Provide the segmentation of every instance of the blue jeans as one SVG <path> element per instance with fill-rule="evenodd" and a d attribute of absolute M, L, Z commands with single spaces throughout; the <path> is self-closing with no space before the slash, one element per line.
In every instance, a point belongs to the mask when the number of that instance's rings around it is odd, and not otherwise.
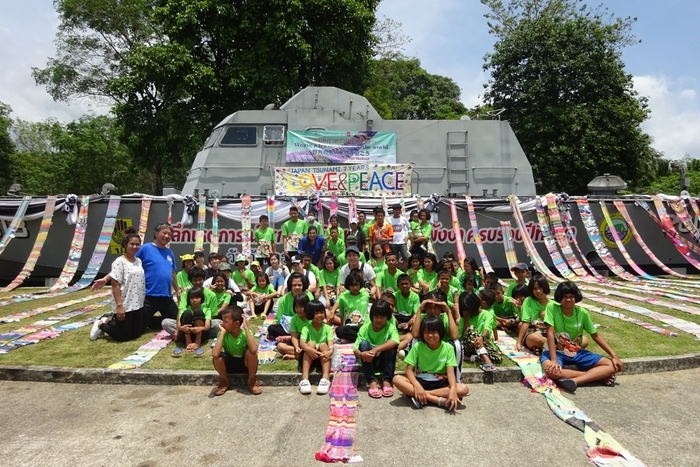
<path fill-rule="evenodd" d="M 383 351 L 370 362 L 368 362 L 361 360 L 363 370 L 366 382 L 368 384 L 378 381 L 375 375 L 375 369 L 382 369 L 382 379 L 386 382 L 392 382 L 395 373 L 396 357 L 396 348 L 391 348 L 393 349 Z M 362 341 L 359 346 L 359 350 L 362 352 L 373 350 L 371 344 L 367 341 Z"/>

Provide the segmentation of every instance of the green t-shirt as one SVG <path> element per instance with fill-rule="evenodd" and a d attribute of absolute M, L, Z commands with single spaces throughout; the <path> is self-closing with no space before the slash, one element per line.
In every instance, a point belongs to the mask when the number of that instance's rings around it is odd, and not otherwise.
<path fill-rule="evenodd" d="M 454 276 L 452 276 L 450 280 L 450 286 L 455 288 L 460 292 L 464 290 L 462 285 L 459 280 L 458 277 Z"/>
<path fill-rule="evenodd" d="M 343 253 L 339 255 L 338 256 L 337 258 L 339 263 L 339 268 L 337 269 L 343 268 L 341 267 L 348 263 L 347 262 L 345 253 Z"/>
<path fill-rule="evenodd" d="M 427 238 L 427 241 L 421 244 L 422 247 L 427 248 L 427 244 L 431 242 L 432 232 L 433 228 L 431 223 L 429 221 L 424 224 L 419 224 L 416 229 L 411 228 L 415 236 L 423 236 Z"/>
<path fill-rule="evenodd" d="M 225 304 L 230 304 L 232 296 L 225 291 L 218 293 L 216 291 L 212 291 L 212 292 L 216 298 L 215 305 L 216 303 L 216 309 L 212 311 L 212 316 L 218 314 L 218 310 Z"/>
<path fill-rule="evenodd" d="M 254 231 L 254 237 L 255 241 L 258 245 L 256 257 L 260 258 L 264 258 L 268 256 L 273 251 L 272 248 L 275 242 L 275 232 L 272 228 L 268 227 L 265 230 L 258 228 Z"/>
<path fill-rule="evenodd" d="M 283 237 L 286 237 L 286 250 L 289 252 L 294 252 L 298 251 L 298 245 L 300 240 L 308 232 L 308 225 L 305 221 L 298 219 L 295 223 L 290 220 L 285 221 L 282 227 L 282 233 Z"/>
<path fill-rule="evenodd" d="M 313 325 L 313 321 L 308 321 L 301 331 L 300 339 L 308 343 L 314 343 L 317 345 L 323 343 L 327 343 L 333 340 L 333 329 L 328 325 L 322 322 L 321 329 L 316 329 Z"/>
<path fill-rule="evenodd" d="M 313 273 L 316 278 L 318 288 L 319 287 L 325 286 L 325 282 L 321 274 L 321 270 L 315 265 L 310 263 L 309 267 L 309 271 Z"/>
<path fill-rule="evenodd" d="M 422 268 L 417 271 L 418 272 L 413 272 L 413 268 L 408 270 L 408 274 L 410 277 L 413 285 L 418 285 L 418 281 L 419 277 L 421 277 L 423 269 Z"/>
<path fill-rule="evenodd" d="M 420 228 L 420 222 L 418 221 L 410 221 L 410 227 L 412 232 L 417 234 L 419 232 Z"/>
<path fill-rule="evenodd" d="M 372 322 L 368 321 L 362 326 L 358 332 L 357 338 L 354 345 L 353 350 L 358 350 L 361 342 L 366 340 L 373 348 L 383 344 L 390 340 L 392 340 L 398 344 L 400 342 L 397 328 L 390 320 L 378 331 L 374 330 Z"/>
<path fill-rule="evenodd" d="M 572 316 L 567 316 L 562 312 L 561 305 L 551 300 L 547 305 L 545 311 L 545 317 L 544 322 L 554 327 L 555 334 L 558 335 L 563 332 L 567 333 L 572 341 L 583 335 L 583 330 L 590 335 L 597 333 L 588 311 L 583 307 L 575 305 Z"/>
<path fill-rule="evenodd" d="M 459 291 L 457 288 L 450 286 L 448 292 L 443 292 L 445 291 L 440 288 L 436 288 L 437 291 L 444 293 L 447 299 L 447 303 L 450 308 L 452 308 L 454 304 L 454 296 L 455 294 L 459 295 Z"/>
<path fill-rule="evenodd" d="M 373 268 L 374 271 L 377 276 L 385 270 L 386 268 L 385 260 L 383 258 L 381 259 L 373 259 L 372 261 L 374 265 Z"/>
<path fill-rule="evenodd" d="M 443 341 L 436 350 L 432 350 L 425 342 L 419 340 L 411 349 L 405 359 L 406 364 L 414 367 L 417 377 L 427 379 L 440 375 L 444 377 L 447 373 L 447 367 L 457 367 L 455 352 L 453 346 Z"/>
<path fill-rule="evenodd" d="M 541 320 L 540 313 L 544 311 L 545 307 L 539 301 L 532 297 L 527 297 L 523 302 L 521 308 L 521 322 L 534 323 Z"/>
<path fill-rule="evenodd" d="M 370 228 L 374 223 L 373 219 L 372 221 L 367 222 L 363 225 L 359 226 L 362 230 L 365 235 L 366 238 L 369 239 L 369 234 Z"/>
<path fill-rule="evenodd" d="M 234 337 L 230 332 L 226 332 L 223 339 L 222 346 L 223 350 L 230 356 L 235 357 L 242 357 L 245 353 L 248 348 L 248 344 L 246 336 L 244 333 L 245 330 L 241 328 L 241 331 L 238 337 Z M 252 337 L 252 334 L 250 334 L 250 330 L 247 331 Z"/>
<path fill-rule="evenodd" d="M 438 280 L 438 276 L 436 271 L 429 272 L 422 268 L 418 273 L 417 278 L 428 284 L 428 290 L 432 290 L 436 288 Z"/>
<path fill-rule="evenodd" d="M 503 299 L 503 303 L 494 302 L 493 307 L 496 316 L 503 318 L 510 318 L 518 316 L 519 311 L 510 297 L 504 295 Z"/>
<path fill-rule="evenodd" d="M 247 269 L 242 272 L 238 270 L 233 271 L 231 275 L 231 279 L 236 283 L 240 290 L 248 290 L 249 288 L 247 283 L 244 277 L 248 279 L 252 284 L 256 283 L 254 274 L 251 270 Z"/>
<path fill-rule="evenodd" d="M 470 275 L 470 276 L 474 278 L 475 285 L 475 289 L 479 289 L 482 285 L 482 280 L 480 274 L 476 272 Z M 464 288 L 464 282 L 467 276 L 468 276 L 463 270 L 459 276 L 459 281 L 460 283 L 462 288 Z"/>
<path fill-rule="evenodd" d="M 517 281 L 514 281 L 510 282 L 506 290 L 505 295 L 508 297 L 512 297 L 512 293 L 514 289 L 518 284 Z M 524 284 L 526 285 L 528 284 L 527 280 Z"/>
<path fill-rule="evenodd" d="M 481 336 L 485 330 L 489 330 L 489 337 L 493 336 L 492 335 L 493 329 L 495 329 L 497 325 L 494 311 L 492 308 L 483 310 L 477 315 L 477 320 L 476 329 Z"/>
<path fill-rule="evenodd" d="M 218 313 L 218 308 L 217 306 L 218 300 L 214 292 L 207 288 L 203 288 L 204 296 L 204 300 L 201 307 L 206 319 L 210 320 L 212 316 L 216 316 Z M 187 293 L 183 293 L 180 297 L 180 301 L 178 305 L 179 312 L 178 317 L 180 317 L 185 310 L 189 308 L 187 300 Z"/>
<path fill-rule="evenodd" d="M 190 280 L 189 281 L 188 273 L 184 270 L 182 270 L 177 273 L 176 278 L 177 283 L 180 288 L 184 291 L 189 289 L 192 288 L 192 284 Z"/>
<path fill-rule="evenodd" d="M 404 297 L 400 291 L 395 292 L 396 303 L 396 307 L 397 313 L 409 316 L 413 316 L 418 310 L 420 306 L 420 300 L 419 295 L 412 291 L 409 291 L 408 297 Z"/>
<path fill-rule="evenodd" d="M 302 329 L 306 326 L 309 321 L 305 317 L 304 319 L 300 318 L 298 314 L 296 314 L 291 318 L 290 329 L 290 334 L 295 333 L 295 331 L 298 335 L 302 335 L 301 334 Z"/>
<path fill-rule="evenodd" d="M 345 243 L 343 239 L 339 235 L 337 242 L 334 243 L 330 237 L 326 237 L 326 245 L 329 251 L 333 253 L 337 257 L 338 257 L 345 252 Z"/>
<path fill-rule="evenodd" d="M 354 325 L 361 326 L 368 315 L 369 300 L 370 302 L 369 292 L 365 289 L 363 287 L 357 295 L 352 295 L 347 290 L 340 294 L 338 301 L 338 312 L 342 322 L 346 325 Z"/>
<path fill-rule="evenodd" d="M 293 293 L 289 292 L 279 299 L 278 304 L 278 309 L 275 318 L 274 323 L 279 325 L 280 319 L 284 316 L 288 316 L 292 317 L 296 315 L 294 311 L 294 298 Z M 313 300 L 314 298 L 313 294 L 307 290 L 306 293 L 310 300 Z"/>
<path fill-rule="evenodd" d="M 397 268 L 393 276 L 387 268 L 386 268 L 380 272 L 382 273 L 377 273 L 377 278 L 376 283 L 382 292 L 386 291 L 388 289 L 392 289 L 395 295 L 399 294 L 399 289 L 397 283 L 398 276 L 399 278 L 404 272 Z"/>
<path fill-rule="evenodd" d="M 339 277 L 340 269 L 335 269 L 331 272 L 327 271 L 326 269 L 322 269 L 320 273 L 321 279 L 326 286 L 331 286 L 335 288 L 338 286 Z"/>

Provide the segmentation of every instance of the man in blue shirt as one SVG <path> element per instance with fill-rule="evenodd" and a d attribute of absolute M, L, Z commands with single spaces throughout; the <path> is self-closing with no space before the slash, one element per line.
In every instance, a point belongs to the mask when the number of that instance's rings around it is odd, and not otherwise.
<path fill-rule="evenodd" d="M 311 255 L 312 263 L 316 265 L 320 268 L 322 267 L 321 261 L 323 256 L 323 250 L 326 243 L 325 238 L 317 234 L 317 228 L 311 225 L 308 229 L 307 235 L 303 237 L 299 243 L 298 250 L 299 253 L 307 253 Z"/>

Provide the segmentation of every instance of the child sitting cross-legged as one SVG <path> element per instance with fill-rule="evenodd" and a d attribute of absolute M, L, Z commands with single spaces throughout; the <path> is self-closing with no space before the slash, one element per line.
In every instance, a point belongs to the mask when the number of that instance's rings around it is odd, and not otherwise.
<path fill-rule="evenodd" d="M 491 285 L 489 288 L 495 292 L 495 301 L 493 305 L 496 320 L 499 327 L 504 330 L 517 330 L 519 322 L 519 309 L 515 302 L 509 297 L 505 295 L 502 285 L 498 282 Z"/>
<path fill-rule="evenodd" d="M 294 298 L 293 306 L 295 314 L 291 319 L 290 327 L 291 343 L 281 341 L 277 343 L 277 351 L 282 355 L 284 360 L 289 360 L 298 358 L 302 352 L 300 345 L 300 339 L 301 331 L 309 322 L 306 316 L 306 305 L 311 301 L 306 292 L 300 292 Z"/>
<path fill-rule="evenodd" d="M 211 322 L 211 316 L 208 308 L 202 306 L 205 298 L 204 291 L 201 287 L 195 287 L 190 289 L 186 293 L 186 299 L 187 305 L 185 309 L 181 310 L 176 322 L 176 330 L 174 334 L 174 339 L 176 342 L 185 340 L 185 351 L 190 352 L 194 352 L 196 358 L 204 356 L 204 349 L 201 348 L 203 332 L 208 332 Z M 177 346 L 172 352 L 172 356 L 177 358 L 181 356 L 183 351 L 181 347 Z"/>
<path fill-rule="evenodd" d="M 313 300 L 306 305 L 305 311 L 308 322 L 301 331 L 300 344 L 302 352 L 299 357 L 302 364 L 302 379 L 299 385 L 300 394 L 311 394 L 311 385 L 309 379 L 309 374 L 313 363 L 320 364 L 323 373 L 316 392 L 319 396 L 327 394 L 330 388 L 329 376 L 330 372 L 331 358 L 334 348 L 334 341 L 332 328 L 324 322 L 326 318 L 326 310 L 324 304 L 317 300 Z"/>
<path fill-rule="evenodd" d="M 430 315 L 420 322 L 420 341 L 413 345 L 405 359 L 406 365 L 405 376 L 401 375 L 394 376 L 394 384 L 398 390 L 410 398 L 417 408 L 422 408 L 428 401 L 453 412 L 458 406 L 462 398 L 469 394 L 468 385 L 457 382 L 456 373 L 457 364 L 454 349 L 451 345 L 444 341 L 446 331 L 442 320 L 436 316 Z"/>
<path fill-rule="evenodd" d="M 495 314 L 492 308 L 496 296 L 492 289 L 484 289 L 477 295 L 465 292 L 460 297 L 460 307 L 463 315 L 476 316 L 476 324 L 472 324 L 473 320 L 469 320 L 470 324 L 464 331 L 462 342 L 465 357 L 474 355 L 483 362 L 480 366 L 483 371 L 491 371 L 495 370 L 494 363 L 502 363 L 502 355 L 500 351 L 493 343 L 491 337 L 496 325 Z"/>
<path fill-rule="evenodd" d="M 213 364 L 219 375 L 220 379 L 218 386 L 214 394 L 218 396 L 223 395 L 228 389 L 230 383 L 228 373 L 240 373 L 248 375 L 247 385 L 251 393 L 255 395 L 261 394 L 262 390 L 256 378 L 258 364 L 257 349 L 257 344 L 248 326 L 248 320 L 241 308 L 235 305 L 228 307 L 221 312 L 222 324 L 219 325 L 219 334 L 215 345 L 212 350 Z"/>
<path fill-rule="evenodd" d="M 554 295 L 554 300 L 548 303 L 545 310 L 545 318 L 547 346 L 540 359 L 546 375 L 567 391 L 572 393 L 576 391 L 578 385 L 594 381 L 601 381 L 608 386 L 614 385 L 617 372 L 623 371 L 623 363 L 595 328 L 587 310 L 576 304 L 582 300 L 582 295 L 575 283 L 566 280 L 558 285 Z M 582 348 L 582 340 L 584 330 L 611 358 L 606 358 Z M 565 366 L 573 366 L 577 369 L 566 369 Z"/>
<path fill-rule="evenodd" d="M 370 321 L 366 322 L 359 330 L 353 349 L 356 358 L 361 362 L 370 397 L 374 398 L 393 397 L 392 381 L 394 376 L 396 361 L 396 350 L 399 344 L 399 336 L 396 327 L 392 321 L 392 306 L 387 300 L 380 300 L 373 304 L 370 310 Z M 382 389 L 379 388 L 375 370 L 382 370 Z"/>

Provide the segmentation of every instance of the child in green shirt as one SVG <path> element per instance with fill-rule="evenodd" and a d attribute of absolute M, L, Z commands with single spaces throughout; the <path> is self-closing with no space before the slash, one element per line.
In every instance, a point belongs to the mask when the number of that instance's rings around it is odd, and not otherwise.
<path fill-rule="evenodd" d="M 312 363 L 320 361 L 322 376 L 316 391 L 318 395 L 326 395 L 330 388 L 329 376 L 330 372 L 330 362 L 334 347 L 333 329 L 325 323 L 326 315 L 326 308 L 319 300 L 313 300 L 305 306 L 306 319 L 310 321 L 302 328 L 300 339 L 300 345 L 302 352 L 300 357 L 302 364 L 302 379 L 299 385 L 300 394 L 311 394 L 311 385 L 309 381 L 309 375 Z"/>
<path fill-rule="evenodd" d="M 399 344 L 399 336 L 396 328 L 392 321 L 392 309 L 390 303 L 384 300 L 380 300 L 372 305 L 369 316 L 370 320 L 360 328 L 353 350 L 357 360 L 361 362 L 370 397 L 374 398 L 389 397 L 393 396 L 392 382 L 394 377 L 397 348 Z M 382 373 L 382 388 L 380 391 L 374 369 L 380 369 Z"/>
<path fill-rule="evenodd" d="M 200 287 L 193 287 L 186 292 L 186 298 L 187 306 L 184 310 L 180 310 L 177 320 L 177 331 L 174 335 L 174 341 L 185 340 L 185 351 L 190 352 L 194 352 L 195 357 L 202 357 L 205 350 L 201 348 L 203 332 L 208 331 L 211 321 L 211 316 L 207 308 L 202 307 L 204 300 L 204 290 Z M 182 356 L 182 348 L 177 347 L 172 351 L 172 356 L 176 358 Z"/>
<path fill-rule="evenodd" d="M 405 375 L 395 375 L 394 384 L 398 390 L 410 398 L 417 408 L 422 408 L 428 401 L 453 412 L 461 403 L 462 398 L 469 394 L 469 389 L 467 385 L 459 382 L 456 376 L 457 363 L 453 346 L 444 341 L 446 332 L 442 319 L 431 315 L 421 322 L 419 331 L 420 339 L 411 349 L 405 360 L 407 365 Z"/>
<path fill-rule="evenodd" d="M 236 259 L 236 265 L 238 269 L 232 273 L 231 277 L 244 295 L 247 296 L 249 290 L 253 288 L 255 283 L 255 276 L 253 272 L 245 267 L 250 263 L 243 255 L 239 255 Z"/>
<path fill-rule="evenodd" d="M 267 316 L 271 309 L 273 301 L 278 295 L 274 288 L 270 283 L 269 277 L 263 272 L 258 272 L 256 279 L 256 284 L 250 291 L 248 296 L 250 309 L 252 313 L 252 318 L 257 318 L 258 316 L 265 317 Z"/>
<path fill-rule="evenodd" d="M 340 326 L 336 329 L 336 335 L 340 338 L 350 342 L 355 342 L 360 327 L 364 324 L 365 318 L 368 312 L 370 299 L 369 293 L 363 286 L 363 281 L 361 276 L 355 272 L 351 272 L 346 279 L 344 285 L 346 290 L 340 294 L 338 300 L 329 313 L 329 322 Z"/>
<path fill-rule="evenodd" d="M 242 309 L 237 306 L 230 306 L 221 313 L 222 322 L 219 326 L 220 331 L 215 345 L 212 350 L 213 364 L 219 376 L 220 380 L 214 394 L 216 396 L 221 396 L 227 391 L 230 384 L 228 374 L 233 373 L 248 374 L 247 385 L 251 393 L 255 395 L 261 394 L 262 390 L 256 378 L 258 364 L 257 349 L 257 344 L 249 328 L 247 319 Z"/>
<path fill-rule="evenodd" d="M 326 238 L 327 240 L 325 245 L 325 249 L 330 252 L 337 257 L 345 252 L 345 244 L 344 237 L 339 236 L 339 232 L 343 232 L 336 226 L 331 226 L 328 230 L 329 234 Z"/>
<path fill-rule="evenodd" d="M 177 273 L 176 278 L 179 287 L 182 292 L 184 292 L 193 286 L 189 279 L 189 273 L 194 265 L 194 254 L 186 254 L 179 257 L 182 261 L 182 270 Z"/>
<path fill-rule="evenodd" d="M 269 227 L 269 218 L 266 214 L 259 217 L 259 224 L 254 233 L 254 241 L 257 243 L 256 258 L 264 268 L 269 264 L 269 259 L 271 254 L 275 252 L 275 231 Z"/>
<path fill-rule="evenodd" d="M 472 298 L 473 294 L 467 296 L 464 300 L 460 300 L 460 306 L 468 309 L 459 311 L 470 316 L 469 325 L 465 330 L 462 339 L 462 345 L 465 357 L 474 355 L 483 362 L 480 366 L 483 371 L 490 372 L 495 370 L 494 363 L 502 363 L 502 355 L 500 351 L 493 343 L 491 336 L 496 327 L 496 323 L 495 314 L 492 307 L 495 301 L 495 292 L 491 289 L 484 289 L 479 293 L 478 302 Z M 474 315 L 476 318 L 476 324 L 472 324 Z"/>
<path fill-rule="evenodd" d="M 519 318 L 518 315 L 520 311 L 513 300 L 505 295 L 502 285 L 498 282 L 491 285 L 490 289 L 494 291 L 495 295 L 495 300 L 493 307 L 498 325 L 502 330 L 517 330 L 519 322 Z"/>
<path fill-rule="evenodd" d="M 333 254 L 328 254 L 324 261 L 324 268 L 320 272 L 320 277 L 319 282 L 323 282 L 322 293 L 325 298 L 327 306 L 330 308 L 336 303 L 337 297 L 337 291 L 339 283 L 339 273 L 340 273 L 338 260 Z"/>
<path fill-rule="evenodd" d="M 411 331 L 416 318 L 416 313 L 420 306 L 420 299 L 418 295 L 411 290 L 411 278 L 406 274 L 402 274 L 397 281 L 398 291 L 395 295 L 396 301 L 396 313 L 393 315 L 397 323 L 397 327 L 398 331 L 402 332 L 398 349 L 398 355 L 401 359 L 405 357 L 405 350 L 413 338 Z"/>
<path fill-rule="evenodd" d="M 293 306 L 295 314 L 291 319 L 289 332 L 291 336 L 290 343 L 282 341 L 277 341 L 277 351 L 282 354 L 283 360 L 297 359 L 302 352 L 299 342 L 301 331 L 308 322 L 305 311 L 306 305 L 311 301 L 309 297 L 306 293 L 302 292 L 294 296 Z"/>

